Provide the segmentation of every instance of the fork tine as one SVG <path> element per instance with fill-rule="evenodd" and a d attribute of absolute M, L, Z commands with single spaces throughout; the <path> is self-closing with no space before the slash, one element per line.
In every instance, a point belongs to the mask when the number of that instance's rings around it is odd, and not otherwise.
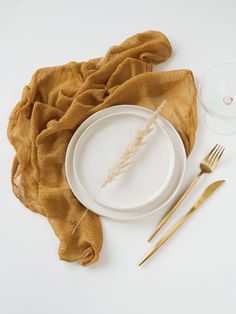
<path fill-rule="evenodd" d="M 208 160 L 208 163 L 211 164 L 213 163 L 213 161 L 219 152 L 220 150 L 221 152 L 222 146 L 218 144 L 217 148 L 215 150 Z"/>
<path fill-rule="evenodd" d="M 208 161 L 210 157 L 215 151 L 219 145 L 220 144 L 216 144 L 210 152 L 205 156 L 204 160 L 207 161 Z"/>
<path fill-rule="evenodd" d="M 215 157 L 212 161 L 212 166 L 215 167 L 219 161 L 222 156 L 225 149 L 225 148 L 221 146 L 221 148 Z"/>

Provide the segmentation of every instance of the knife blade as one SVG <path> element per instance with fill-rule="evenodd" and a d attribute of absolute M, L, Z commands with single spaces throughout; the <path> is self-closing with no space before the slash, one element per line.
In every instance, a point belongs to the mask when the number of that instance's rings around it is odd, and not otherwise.
<path fill-rule="evenodd" d="M 216 188 L 217 189 L 226 181 L 224 180 L 219 180 L 209 185 L 204 191 L 193 207 L 198 208 L 215 192 Z"/>

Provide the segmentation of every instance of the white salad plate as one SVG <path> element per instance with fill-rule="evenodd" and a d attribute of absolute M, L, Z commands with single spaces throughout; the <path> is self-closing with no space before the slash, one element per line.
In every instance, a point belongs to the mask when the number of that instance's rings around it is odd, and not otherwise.
<path fill-rule="evenodd" d="M 77 176 L 78 184 L 78 188 L 85 190 L 92 200 L 96 194 L 96 202 L 107 207 L 118 210 L 133 210 L 146 207 L 157 200 L 160 195 L 165 191 L 173 175 L 175 163 L 175 152 L 171 141 L 167 133 L 156 123 L 152 131 L 147 137 L 145 143 L 135 157 L 134 161 L 130 167 L 126 169 L 125 173 L 119 176 L 97 194 L 109 170 L 118 160 L 129 143 L 134 139 L 138 129 L 144 127 L 147 120 L 143 115 L 128 112 L 124 107 L 121 112 L 108 115 L 99 119 L 88 127 L 82 134 L 77 143 L 74 152 L 74 169 Z"/>
<path fill-rule="evenodd" d="M 119 105 L 102 110 L 94 114 L 84 121 L 76 131 L 70 141 L 66 155 L 66 173 L 68 182 L 74 194 L 81 203 L 97 214 L 110 218 L 122 221 L 126 221 L 141 218 L 157 211 L 168 205 L 177 193 L 180 187 L 184 173 L 186 158 L 184 147 L 181 138 L 173 127 L 162 116 L 158 118 L 152 131 L 147 137 L 144 145 L 135 157 L 134 161 L 123 174 L 119 176 L 97 194 L 110 168 L 120 157 L 127 146 L 133 139 L 138 129 L 144 127 L 147 120 L 154 112 L 142 107 L 130 105 Z"/>

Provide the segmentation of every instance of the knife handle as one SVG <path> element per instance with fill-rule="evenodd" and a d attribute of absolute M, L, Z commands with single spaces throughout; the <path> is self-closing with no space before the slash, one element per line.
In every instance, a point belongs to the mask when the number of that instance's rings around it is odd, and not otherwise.
<path fill-rule="evenodd" d="M 204 172 L 200 172 L 192 181 L 185 191 L 182 194 L 179 198 L 169 210 L 162 219 L 157 226 L 149 238 L 148 241 L 149 242 L 152 240 L 159 231 L 165 224 L 173 214 L 180 205 L 186 198 L 193 188 L 196 185 L 203 173 Z"/>
<path fill-rule="evenodd" d="M 183 225 L 194 212 L 197 208 L 196 207 L 192 207 L 174 226 L 165 234 L 153 248 L 142 260 L 138 265 L 139 266 L 140 266 L 156 252 L 171 236 Z"/>

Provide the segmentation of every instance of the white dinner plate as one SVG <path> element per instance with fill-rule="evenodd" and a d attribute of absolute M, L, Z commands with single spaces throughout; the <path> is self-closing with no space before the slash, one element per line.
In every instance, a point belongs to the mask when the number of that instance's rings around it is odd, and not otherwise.
<path fill-rule="evenodd" d="M 160 210 L 169 205 L 178 192 L 181 184 L 185 169 L 186 157 L 184 147 L 181 138 L 173 127 L 163 118 L 158 118 L 158 125 L 169 138 L 174 149 L 174 170 L 170 180 L 165 190 L 159 194 L 157 198 L 153 198 L 154 202 L 149 202 L 149 206 L 138 206 L 135 209 L 135 203 L 130 204 L 134 207 L 133 210 L 121 211 L 106 205 L 102 204 L 103 199 L 99 202 L 91 200 L 93 196 L 89 194 L 86 188 L 78 180 L 75 170 L 73 160 L 77 153 L 75 151 L 76 146 L 81 137 L 84 138 L 79 145 L 83 146 L 84 140 L 86 143 L 86 134 L 91 135 L 89 130 L 93 130 L 93 128 L 89 129 L 95 122 L 108 116 L 112 116 L 115 114 L 123 113 L 141 116 L 147 119 L 152 115 L 152 111 L 142 107 L 130 105 L 119 105 L 102 110 L 94 114 L 84 121 L 74 134 L 68 146 L 66 156 L 66 173 L 68 182 L 74 194 L 78 199 L 82 203 L 91 210 L 100 215 L 113 219 L 121 221 L 127 221 L 141 218 L 156 212 L 158 210 Z M 84 137 L 81 136 L 86 132 Z"/>
<path fill-rule="evenodd" d="M 138 129 L 143 128 L 147 120 L 140 112 L 127 112 L 127 108 L 121 108 L 121 112 L 111 114 L 99 119 L 88 127 L 82 134 L 77 143 L 74 152 L 74 169 L 77 176 L 78 184 L 78 188 L 85 190 L 92 200 L 96 195 L 96 202 L 107 207 L 118 210 L 134 210 L 140 208 L 151 206 L 166 189 L 172 177 L 175 164 L 175 152 L 171 141 L 168 135 L 160 126 L 157 120 L 152 131 L 147 137 L 145 143 L 142 148 L 137 154 L 132 165 L 126 169 L 125 173 L 119 176 L 97 194 L 109 170 L 118 160 L 129 143 L 133 140 Z"/>

